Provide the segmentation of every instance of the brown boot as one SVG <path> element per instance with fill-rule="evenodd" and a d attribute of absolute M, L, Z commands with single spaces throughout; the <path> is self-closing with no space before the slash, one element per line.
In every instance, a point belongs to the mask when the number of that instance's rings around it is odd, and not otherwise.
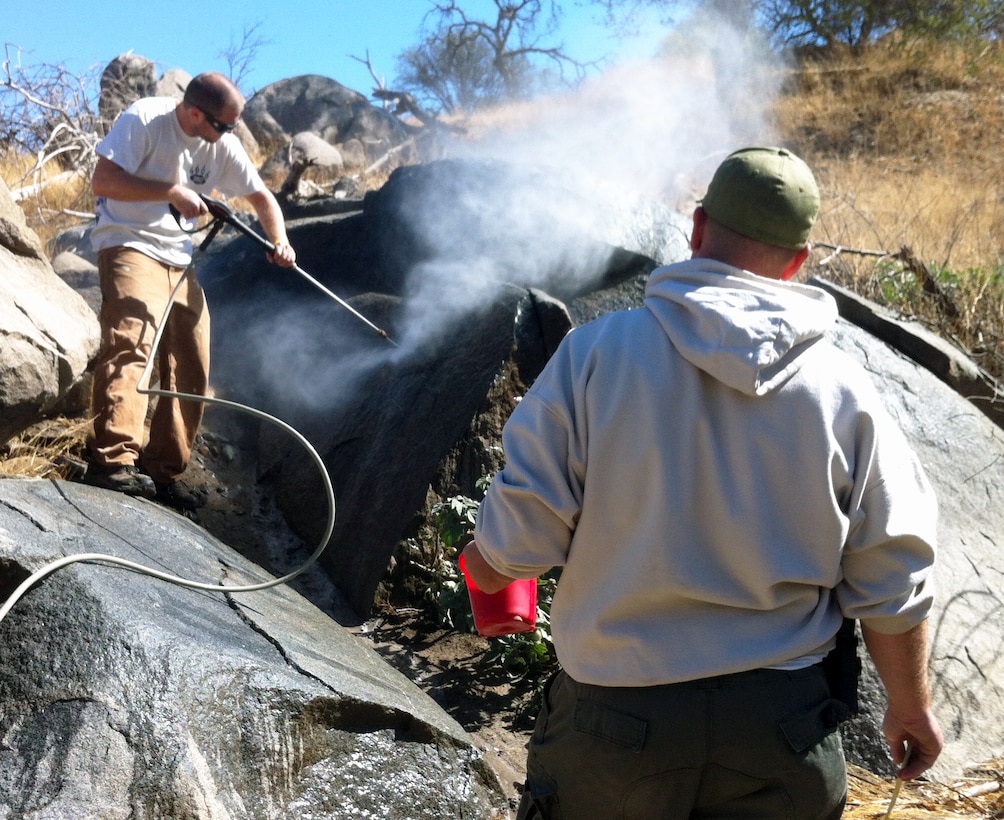
<path fill-rule="evenodd" d="M 94 467 L 86 473 L 85 481 L 94 486 L 119 492 L 129 495 L 153 499 L 156 493 L 156 486 L 151 478 L 134 465 L 124 465 L 103 469 Z"/>

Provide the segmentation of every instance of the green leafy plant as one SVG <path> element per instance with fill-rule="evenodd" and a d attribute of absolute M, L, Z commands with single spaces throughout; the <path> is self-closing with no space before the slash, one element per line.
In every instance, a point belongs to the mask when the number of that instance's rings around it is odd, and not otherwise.
<path fill-rule="evenodd" d="M 429 592 L 441 623 L 459 631 L 476 632 L 465 580 L 458 564 L 459 554 L 468 541 L 476 523 L 479 502 L 463 495 L 457 495 L 435 504 L 430 511 L 437 548 L 433 565 L 433 580 Z M 482 665 L 489 668 L 499 668 L 507 678 L 513 681 L 538 677 L 542 680 L 557 664 L 550 629 L 550 609 L 557 581 L 557 570 L 537 580 L 537 618 L 535 631 L 491 638 L 489 648 L 482 659 Z M 481 478 L 477 487 L 484 492 L 491 479 Z"/>
<path fill-rule="evenodd" d="M 456 552 L 458 547 L 473 530 L 476 520 L 479 502 L 461 494 L 450 498 L 433 506 L 432 511 L 433 519 L 437 527 L 439 536 L 444 546 Z"/>
<path fill-rule="evenodd" d="M 443 624 L 460 631 L 474 632 L 475 628 L 465 581 L 458 563 L 459 554 L 473 530 L 478 510 L 478 502 L 464 495 L 458 495 L 436 504 L 431 509 L 432 522 L 438 548 L 433 562 L 433 582 L 430 587 L 429 594 Z"/>

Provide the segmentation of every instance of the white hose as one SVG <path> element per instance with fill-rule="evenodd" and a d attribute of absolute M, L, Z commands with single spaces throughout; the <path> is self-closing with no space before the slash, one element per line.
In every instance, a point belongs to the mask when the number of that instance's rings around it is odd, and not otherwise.
<path fill-rule="evenodd" d="M 332 534 L 335 520 L 335 500 L 330 477 L 319 454 L 306 438 L 287 423 L 269 414 L 251 407 L 219 398 L 148 388 L 155 355 L 165 328 L 167 318 L 180 288 L 191 272 L 190 265 L 171 293 L 161 322 L 156 332 L 148 359 L 137 388 L 138 393 L 215 404 L 242 411 L 274 424 L 289 432 L 306 448 L 318 467 L 323 482 L 328 504 L 328 512 L 326 528 L 315 550 L 302 566 L 285 576 L 257 584 L 234 586 L 189 580 L 112 555 L 99 553 L 84 553 L 67 556 L 49 563 L 33 573 L 16 588 L 0 609 L 0 623 L 27 591 L 46 576 L 70 564 L 82 562 L 107 564 L 122 567 L 177 585 L 193 589 L 230 593 L 245 593 L 263 590 L 289 582 L 307 570 L 322 554 Z"/>

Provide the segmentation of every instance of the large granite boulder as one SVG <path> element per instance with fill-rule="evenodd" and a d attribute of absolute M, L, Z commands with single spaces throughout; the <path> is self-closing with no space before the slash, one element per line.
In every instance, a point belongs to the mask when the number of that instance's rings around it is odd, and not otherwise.
<path fill-rule="evenodd" d="M 1004 656 L 1001 651 L 1000 614 L 1004 609 L 1004 598 L 999 581 L 1004 573 L 1004 439 L 985 411 L 985 395 L 962 396 L 950 385 L 977 368 L 918 326 L 901 320 L 874 304 L 839 293 L 842 310 L 868 327 L 869 331 L 842 321 L 833 336 L 837 345 L 867 368 L 878 387 L 888 408 L 909 439 L 936 490 L 939 504 L 939 521 L 935 608 L 929 625 L 932 643 L 931 673 L 935 707 L 946 734 L 946 749 L 931 775 L 944 781 L 958 776 L 969 763 L 1004 755 Z M 850 759 L 874 772 L 893 772 L 881 731 L 885 698 L 873 666 L 866 661 L 861 681 L 861 715 L 845 726 L 844 738 Z M 876 338 L 873 332 L 897 342 L 900 350 Z M 832 291 L 832 284 L 815 281 Z"/>
<path fill-rule="evenodd" d="M 354 157 L 358 164 L 373 162 L 397 147 L 406 145 L 412 136 L 408 128 L 390 112 L 370 104 L 366 97 L 334 80 L 318 75 L 303 75 L 274 82 L 255 93 L 247 103 L 243 120 L 259 145 L 268 153 L 285 148 L 298 133 L 311 132 L 331 145 L 339 147 L 348 164 Z"/>
<path fill-rule="evenodd" d="M 213 316 L 214 381 L 223 394 L 277 415 L 305 434 L 322 453 L 336 489 L 340 518 L 324 564 L 360 617 L 365 617 L 393 552 L 421 509 L 439 464 L 466 431 L 504 361 L 516 350 L 524 383 L 531 382 L 571 322 L 541 291 L 566 299 L 649 271 L 660 259 L 679 252 L 668 211 L 648 208 L 610 213 L 567 180 L 498 163 L 439 162 L 397 170 L 381 191 L 367 197 L 358 211 L 291 220 L 287 228 L 302 268 L 392 337 L 392 344 L 297 274 L 267 265 L 261 247 L 232 231 L 217 238 L 198 262 Z M 320 485 L 302 452 L 273 440 L 262 443 L 261 469 L 277 479 L 279 503 L 292 527 L 309 540 L 321 527 Z"/>
<path fill-rule="evenodd" d="M 90 554 L 90 561 L 63 566 L 34 585 L 0 622 L 0 814 L 5 817 L 240 818 L 376 817 L 405 820 L 497 817 L 506 805 L 498 780 L 464 731 L 426 695 L 330 618 L 285 585 L 254 592 L 235 593 L 226 589 L 274 580 L 190 521 L 153 503 L 67 482 L 9 478 L 0 482 L 0 602 L 33 572 L 73 554 Z M 209 585 L 210 591 L 186 588 L 103 562 L 103 554 Z"/>
<path fill-rule="evenodd" d="M 0 445 L 48 414 L 79 411 L 87 406 L 86 369 L 98 350 L 99 332 L 97 317 L 82 297 L 55 275 L 36 235 L 26 224 L 23 213 L 12 200 L 5 184 L 0 179 Z"/>
<path fill-rule="evenodd" d="M 116 57 L 105 66 L 100 77 L 99 113 L 107 131 L 118 115 L 136 100 L 151 95 L 157 81 L 157 71 L 155 62 L 143 56 L 127 52 Z"/>

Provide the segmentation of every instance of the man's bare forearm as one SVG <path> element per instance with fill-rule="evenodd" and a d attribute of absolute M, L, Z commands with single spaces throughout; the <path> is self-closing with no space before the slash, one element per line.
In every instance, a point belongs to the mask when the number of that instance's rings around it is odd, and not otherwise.
<path fill-rule="evenodd" d="M 183 186 L 167 182 L 143 178 L 130 173 L 107 158 L 99 157 L 92 179 L 92 190 L 96 196 L 127 202 L 168 202 L 176 207 L 182 215 L 188 218 L 195 218 L 207 210 L 196 192 Z"/>
<path fill-rule="evenodd" d="M 883 728 L 894 762 L 903 764 L 908 743 L 912 750 L 909 759 L 900 772 L 901 779 L 912 779 L 932 766 L 943 748 L 942 731 L 933 712 L 927 671 L 928 657 L 928 641 L 927 622 L 924 621 L 904 634 L 882 634 L 862 624 L 862 633 L 868 650 L 887 693 L 888 703 Z"/>

